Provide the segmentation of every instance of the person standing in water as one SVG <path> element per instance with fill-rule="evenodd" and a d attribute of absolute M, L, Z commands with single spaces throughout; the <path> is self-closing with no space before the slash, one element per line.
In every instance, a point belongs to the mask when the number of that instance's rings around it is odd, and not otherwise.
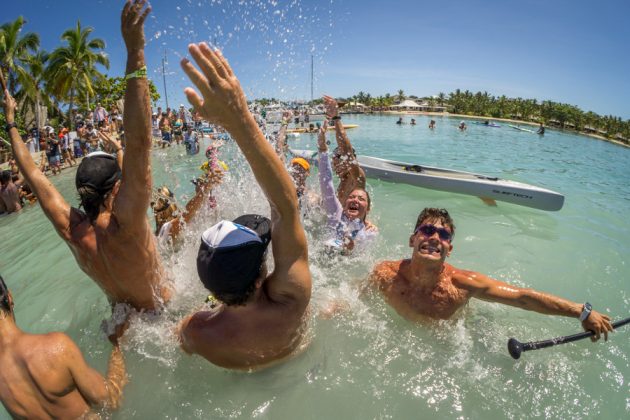
<path fill-rule="evenodd" d="M 367 191 L 362 187 L 355 187 L 341 202 L 335 192 L 333 184 L 331 164 L 329 159 L 326 138 L 327 124 L 325 120 L 318 136 L 319 179 L 322 197 L 322 201 L 327 217 L 328 227 L 334 237 L 327 241 L 328 248 L 340 251 L 344 254 L 351 252 L 357 244 L 363 246 L 378 235 L 378 229 L 365 219 L 371 208 L 371 200 Z"/>
<path fill-rule="evenodd" d="M 459 269 L 444 262 L 454 248 L 452 242 L 455 232 L 455 225 L 446 209 L 426 208 L 419 215 L 413 232 L 409 238 L 409 246 L 413 249 L 411 259 L 382 262 L 376 265 L 370 277 L 370 285 L 378 289 L 390 305 L 403 317 L 412 321 L 421 320 L 425 318 L 448 319 L 453 316 L 472 298 L 508 305 L 544 314 L 579 318 L 585 330 L 595 331 L 594 341 L 598 340 L 603 333 L 607 340 L 607 334 L 613 330 L 609 317 L 593 310 L 589 303 L 580 304 L 549 294 L 530 289 L 525 289 L 496 280 L 477 272 Z"/>
<path fill-rule="evenodd" d="M 87 365 L 80 350 L 70 337 L 63 333 L 57 332 L 45 334 L 30 334 L 23 331 L 16 324 L 13 298 L 2 277 L 0 276 L 0 400 L 12 417 L 33 419 L 52 418 L 84 418 L 92 408 L 104 407 L 115 410 L 120 404 L 123 389 L 127 382 L 124 360 L 116 338 L 110 337 L 114 346 L 111 353 L 106 378 Z"/>
<path fill-rule="evenodd" d="M 144 0 L 128 0 L 123 9 L 121 19 L 122 34 L 127 48 L 126 88 L 124 114 L 126 149 L 122 172 L 115 157 L 103 152 L 97 152 L 85 157 L 77 169 L 75 181 L 84 212 L 71 207 L 58 191 L 38 169 L 20 137 L 14 121 L 16 103 L 6 89 L 4 109 L 13 150 L 24 177 L 39 200 L 42 209 L 58 233 L 70 248 L 80 268 L 101 287 L 112 303 L 127 303 L 139 310 L 159 308 L 170 296 L 154 237 L 146 214 L 151 196 L 151 140 L 150 102 L 144 55 L 144 22 L 151 9 Z M 115 154 L 123 153 L 119 146 Z"/>
<path fill-rule="evenodd" d="M 537 132 L 537 134 L 542 135 L 546 134 L 545 133 L 545 128 L 542 122 L 541 121 L 539 128 Z"/>
<path fill-rule="evenodd" d="M 248 108 L 247 101 L 239 82 L 228 63 L 219 50 L 213 50 L 205 43 L 189 45 L 189 51 L 201 70 L 197 70 L 188 59 L 182 59 L 181 66 L 201 93 L 201 98 L 191 87 L 185 90 L 188 100 L 205 119 L 226 129 L 238 145 L 251 167 L 254 175 L 269 201 L 271 209 L 271 219 L 258 215 L 244 215 L 232 221 L 222 221 L 203 232 L 197 259 L 197 270 L 201 281 L 219 303 L 212 311 L 202 311 L 185 318 L 180 325 L 179 337 L 183 351 L 200 355 L 215 365 L 233 369 L 249 370 L 263 367 L 291 356 L 302 349 L 311 293 L 311 277 L 308 265 L 308 253 L 305 233 L 300 221 L 295 187 L 270 143 L 265 138 Z M 268 275 L 265 259 L 267 247 L 271 241 L 273 247 L 274 271 Z"/>
<path fill-rule="evenodd" d="M 342 123 L 339 114 L 339 107 L 337 101 L 328 95 L 323 97 L 327 117 L 335 128 L 335 133 L 336 141 L 338 146 L 333 150 L 332 159 L 332 165 L 340 180 L 337 190 L 337 197 L 340 202 L 345 202 L 349 195 L 357 189 L 361 189 L 365 190 L 366 182 L 366 177 L 364 171 L 359 165 L 357 160 L 355 151 L 347 135 Z"/>

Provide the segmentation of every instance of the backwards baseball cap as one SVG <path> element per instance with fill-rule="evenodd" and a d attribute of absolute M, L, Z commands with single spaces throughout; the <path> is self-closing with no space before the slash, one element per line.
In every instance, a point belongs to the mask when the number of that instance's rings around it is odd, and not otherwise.
<path fill-rule="evenodd" d="M 109 154 L 101 151 L 89 153 L 83 160 L 76 171 L 75 184 L 77 189 L 87 186 L 91 187 L 98 192 L 103 194 L 109 192 L 113 187 L 116 182 L 120 179 L 122 174 L 117 162 L 116 158 Z"/>
<path fill-rule="evenodd" d="M 298 165 L 305 169 L 307 171 L 311 170 L 310 169 L 310 165 L 306 159 L 298 157 L 291 159 L 291 165 L 297 164 Z"/>
<path fill-rule="evenodd" d="M 206 288 L 217 298 L 227 304 L 240 304 L 247 295 L 255 281 L 259 277 L 267 247 L 271 239 L 271 221 L 263 216 L 250 214 L 241 216 L 231 222 L 224 220 L 220 222 L 203 232 L 197 258 L 197 269 L 199 277 Z"/>

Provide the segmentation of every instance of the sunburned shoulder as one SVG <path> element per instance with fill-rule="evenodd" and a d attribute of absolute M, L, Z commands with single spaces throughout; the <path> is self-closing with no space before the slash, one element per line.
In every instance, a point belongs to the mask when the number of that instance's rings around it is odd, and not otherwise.
<path fill-rule="evenodd" d="M 35 352 L 42 355 L 51 356 L 59 356 L 75 349 L 76 346 L 68 335 L 60 332 L 50 332 L 52 333 L 40 334 L 30 334 L 24 337 L 20 343 L 23 348 L 25 354 L 28 353 Z"/>
<path fill-rule="evenodd" d="M 408 263 L 408 260 L 397 260 L 395 261 L 383 261 L 377 264 L 374 268 L 370 276 L 370 282 L 374 284 L 390 283 L 397 277 L 400 272 L 402 266 Z"/>

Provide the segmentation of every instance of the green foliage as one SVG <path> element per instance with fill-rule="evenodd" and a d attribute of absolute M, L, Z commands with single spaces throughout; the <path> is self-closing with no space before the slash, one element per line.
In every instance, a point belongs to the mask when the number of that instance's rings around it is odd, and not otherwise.
<path fill-rule="evenodd" d="M 95 97 L 96 101 L 101 103 L 106 109 L 110 109 L 118 100 L 123 99 L 126 90 L 127 82 L 123 77 L 109 77 L 105 76 L 94 85 Z M 160 99 L 160 95 L 153 81 L 149 79 L 149 93 L 151 102 L 155 104 Z"/>

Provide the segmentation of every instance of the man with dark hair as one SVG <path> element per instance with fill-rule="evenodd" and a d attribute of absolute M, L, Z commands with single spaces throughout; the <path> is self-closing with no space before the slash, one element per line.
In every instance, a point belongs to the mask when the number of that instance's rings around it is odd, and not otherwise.
<path fill-rule="evenodd" d="M 181 322 L 179 334 L 182 347 L 186 352 L 199 354 L 214 364 L 227 368 L 248 370 L 265 366 L 294 354 L 302 348 L 311 290 L 311 281 L 306 240 L 298 212 L 296 190 L 286 170 L 249 111 L 246 99 L 239 82 L 221 52 L 202 43 L 189 45 L 189 51 L 201 69 L 197 70 L 187 59 L 182 60 L 183 69 L 202 94 L 203 100 L 190 87 L 185 90 L 188 100 L 203 117 L 212 123 L 220 125 L 230 132 L 251 166 L 255 177 L 268 199 L 271 207 L 271 219 L 258 215 L 244 215 L 232 221 L 222 221 L 204 232 L 197 259 L 197 270 L 203 284 L 220 303 L 210 311 L 197 312 Z M 268 243 L 273 245 L 274 271 L 268 275 L 265 259 Z"/>
<path fill-rule="evenodd" d="M 84 158 L 76 172 L 76 185 L 84 212 L 71 207 L 52 184 L 38 170 L 20 138 L 14 122 L 15 102 L 5 89 L 5 112 L 14 153 L 23 175 L 40 201 L 42 209 L 60 235 L 70 247 L 81 269 L 101 287 L 112 303 L 125 302 L 138 309 L 157 309 L 171 294 L 164 283 L 164 274 L 157 250 L 157 245 L 146 215 L 151 196 L 150 155 L 151 151 L 150 100 L 144 60 L 144 21 L 150 10 L 145 0 L 128 0 L 123 9 L 121 19 L 122 34 L 128 51 L 126 72 L 125 115 L 126 152 L 122 168 L 114 157 L 103 152 L 92 153 Z M 122 149 L 118 146 L 115 153 L 120 156 Z"/>
<path fill-rule="evenodd" d="M 472 271 L 462 270 L 444 262 L 453 248 L 452 242 L 455 231 L 454 223 L 447 211 L 443 209 L 425 208 L 418 217 L 415 228 L 409 239 L 409 246 L 413 248 L 411 259 L 381 262 L 374 269 L 370 277 L 370 283 L 379 289 L 389 304 L 402 316 L 410 320 L 419 320 L 424 318 L 447 319 L 452 316 L 472 298 L 505 304 L 545 314 L 579 318 L 585 330 L 595 331 L 594 341 L 598 340 L 602 332 L 607 340 L 607 333 L 613 329 L 609 317 L 593 310 L 589 303 L 580 304 L 530 289 L 519 288 Z"/>
<path fill-rule="evenodd" d="M 19 189 L 14 183 L 12 179 L 12 175 L 10 170 L 5 170 L 0 172 L 0 209 L 0 213 L 4 212 L 11 213 L 21 210 L 22 207 L 20 203 Z"/>
<path fill-rule="evenodd" d="M 58 332 L 37 335 L 24 332 L 16 324 L 13 309 L 14 304 L 12 296 L 1 276 L 0 277 L 0 400 L 11 416 L 15 418 L 83 418 L 91 408 L 105 407 L 116 409 L 121 401 L 122 391 L 127 381 L 123 356 L 116 340 L 112 337 L 114 346 L 111 354 L 106 378 L 86 364 L 79 348 L 66 334 Z"/>

